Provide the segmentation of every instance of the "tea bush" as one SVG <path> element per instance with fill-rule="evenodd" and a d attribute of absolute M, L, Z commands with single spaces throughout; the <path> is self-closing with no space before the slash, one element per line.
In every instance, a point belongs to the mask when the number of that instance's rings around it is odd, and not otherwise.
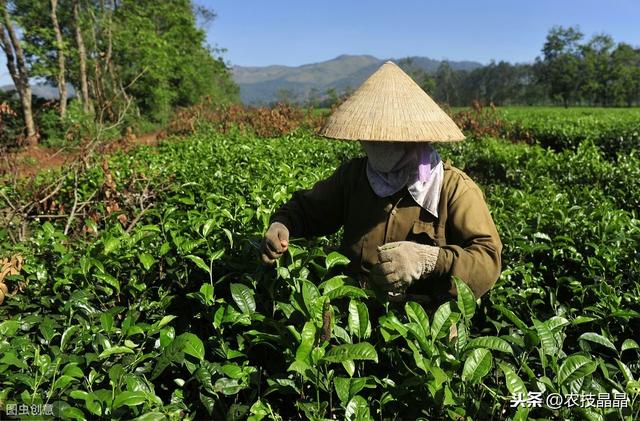
<path fill-rule="evenodd" d="M 210 100 L 206 100 L 197 105 L 178 110 L 171 120 L 168 129 L 169 134 L 188 135 L 194 133 L 202 123 L 225 133 L 231 130 L 239 130 L 262 137 L 276 137 L 288 134 L 299 128 L 318 130 L 325 121 L 326 112 L 312 109 L 304 109 L 298 106 L 284 103 L 279 103 L 271 107 L 257 107 L 234 104 L 220 106 L 212 104 Z"/>
<path fill-rule="evenodd" d="M 514 139 L 532 139 L 547 147 L 557 150 L 567 149 L 576 150 L 584 140 L 592 141 L 609 158 L 615 158 L 618 153 L 626 154 L 640 147 L 640 113 L 637 108 L 621 109 L 613 109 L 575 108 L 567 109 L 536 107 L 508 107 L 499 109 L 499 114 L 508 122 L 507 127 L 508 137 Z"/>
<path fill-rule="evenodd" d="M 324 141 L 303 130 L 268 140 L 231 128 L 225 135 L 204 125 L 186 140 L 168 139 L 153 153 L 145 147 L 110 158 L 107 172 L 97 164 L 76 179 L 69 175 L 56 199 L 70 210 L 76 194 L 84 201 L 108 182 L 112 194 L 94 206 L 93 218 L 73 221 L 65 236 L 66 217 L 31 223 L 29 240 L 11 246 L 7 227 L 0 232 L 0 254 L 24 256 L 20 272 L 5 279 L 14 295 L 0 307 L 0 403 L 51 404 L 59 418 L 218 419 L 492 419 L 637 419 L 640 414 L 640 324 L 640 254 L 640 222 L 630 200 L 638 200 L 637 156 L 621 157 L 614 163 L 604 160 L 598 147 L 588 144 L 559 154 L 547 149 L 495 139 L 472 140 L 440 148 L 442 155 L 465 169 L 482 185 L 504 245 L 502 275 L 494 288 L 478 302 L 460 281 L 458 297 L 433 311 L 413 302 L 394 304 L 342 274 L 346 258 L 332 251 L 339 237 L 295 241 L 276 269 L 262 267 L 256 254 L 271 213 L 294 192 L 330 175 L 338 164 L 360 153 L 356 143 Z M 533 396 L 537 393 L 567 395 L 628 394 L 628 408 L 511 406 L 513 395 Z M 155 193 L 153 206 L 148 209 L 128 197 L 143 190 Z M 3 186 L 1 192 L 15 203 L 29 186 Z M 42 175 L 41 184 L 53 176 Z"/>

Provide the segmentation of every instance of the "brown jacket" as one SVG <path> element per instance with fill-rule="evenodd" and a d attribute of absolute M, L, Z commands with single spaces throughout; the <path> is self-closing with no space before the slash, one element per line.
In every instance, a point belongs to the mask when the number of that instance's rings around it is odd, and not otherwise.
<path fill-rule="evenodd" d="M 307 237 L 329 235 L 344 227 L 340 251 L 351 260 L 350 268 L 354 274 L 366 274 L 377 261 L 377 247 L 386 243 L 398 241 L 412 241 L 441 247 L 434 272 L 426 278 L 414 283 L 408 292 L 415 294 L 425 294 L 441 298 L 457 293 L 452 286 L 451 277 L 455 275 L 469 285 L 478 298 L 487 292 L 497 280 L 501 271 L 501 256 L 502 244 L 481 190 L 466 174 L 448 163 L 444 163 L 444 176 L 437 218 L 419 206 L 413 199 L 406 188 L 390 197 L 380 198 L 372 191 L 366 175 L 366 158 L 355 158 L 340 166 L 330 177 L 315 184 L 312 189 L 299 191 L 271 217 L 271 222 L 280 222 L 287 226 L 292 237 Z"/>

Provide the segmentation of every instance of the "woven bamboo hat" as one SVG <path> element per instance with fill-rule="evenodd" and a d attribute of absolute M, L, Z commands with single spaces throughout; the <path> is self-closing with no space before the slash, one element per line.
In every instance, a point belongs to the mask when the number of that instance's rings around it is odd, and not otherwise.
<path fill-rule="evenodd" d="M 324 137 L 347 140 L 415 142 L 449 142 L 463 140 L 464 135 L 451 118 L 402 70 L 393 62 L 387 61 L 373 74 L 331 115 L 319 133 Z"/>

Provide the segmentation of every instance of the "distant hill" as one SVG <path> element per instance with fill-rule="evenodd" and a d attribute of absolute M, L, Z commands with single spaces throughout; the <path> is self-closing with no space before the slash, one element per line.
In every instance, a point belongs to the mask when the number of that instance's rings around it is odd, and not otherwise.
<path fill-rule="evenodd" d="M 232 70 L 233 78 L 240 88 L 241 100 L 246 104 L 266 104 L 276 100 L 278 92 L 285 90 L 289 92 L 295 101 L 304 101 L 312 89 L 320 96 L 324 95 L 327 90 L 333 88 L 339 93 L 348 88 L 356 88 L 382 64 L 389 59 L 380 59 L 367 55 L 342 55 L 331 60 L 294 67 L 278 65 L 259 67 L 234 66 Z M 432 74 L 436 71 L 441 62 L 425 57 L 410 57 L 413 69 L 420 68 Z M 472 70 L 483 65 L 479 63 L 468 61 L 449 61 L 450 66 L 456 70 Z M 400 60 L 392 59 L 396 64 Z"/>

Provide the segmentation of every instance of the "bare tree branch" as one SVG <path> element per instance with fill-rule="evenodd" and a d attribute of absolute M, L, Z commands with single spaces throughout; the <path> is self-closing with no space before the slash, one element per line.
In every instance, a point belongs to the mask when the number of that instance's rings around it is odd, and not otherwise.
<path fill-rule="evenodd" d="M 78 202 L 78 178 L 77 169 L 74 174 L 74 201 L 71 212 L 68 219 L 64 230 L 64 234 L 67 235 L 69 231 L 71 224 L 72 220 L 74 219 Z"/>

